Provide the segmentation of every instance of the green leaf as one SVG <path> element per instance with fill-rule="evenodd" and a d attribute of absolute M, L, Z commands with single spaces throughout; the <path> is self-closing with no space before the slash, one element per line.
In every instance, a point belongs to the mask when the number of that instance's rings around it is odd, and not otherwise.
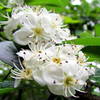
<path fill-rule="evenodd" d="M 95 73 L 96 74 L 92 76 L 91 75 L 90 80 L 92 80 L 97 84 L 100 86 L 100 68 L 97 68 Z"/>
<path fill-rule="evenodd" d="M 93 37 L 89 38 L 80 38 L 72 40 L 64 41 L 61 43 L 74 44 L 79 45 L 92 46 L 100 46 L 100 37 Z"/>
<path fill-rule="evenodd" d="M 96 24 L 95 27 L 95 32 L 96 34 L 94 35 L 99 36 L 100 36 L 100 24 Z"/>
<path fill-rule="evenodd" d="M 0 94 L 2 94 L 10 92 L 15 90 L 15 88 L 1 88 L 0 90 Z"/>
<path fill-rule="evenodd" d="M 87 38 L 94 37 L 91 33 L 90 31 L 86 31 L 84 32 L 79 34 L 78 36 L 81 38 Z"/>
<path fill-rule="evenodd" d="M 35 5 L 39 5 L 44 6 L 49 9 L 51 10 L 55 10 L 54 11 L 56 10 L 57 12 L 61 11 L 61 12 L 66 10 L 65 7 L 68 3 L 69 1 L 70 0 L 65 1 L 67 0 L 25 0 L 25 3 L 32 6 Z M 52 8 L 53 9 L 51 9 L 51 8 Z"/>
<path fill-rule="evenodd" d="M 71 23 L 72 24 L 81 23 L 81 21 L 79 20 L 75 20 L 70 17 L 66 16 L 63 16 L 64 20 L 64 23 L 68 24 Z"/>
<path fill-rule="evenodd" d="M 98 89 L 99 91 L 94 90 L 97 89 L 96 87 L 92 92 L 93 95 L 100 96 L 100 91 L 99 86 Z"/>
<path fill-rule="evenodd" d="M 93 61 L 100 62 L 100 46 L 89 46 L 82 49 L 82 50 L 85 54 L 88 59 L 88 61 Z"/>
<path fill-rule="evenodd" d="M 50 0 L 26 0 L 26 3 L 30 5 L 43 5 L 50 4 L 57 5 L 61 5 L 59 4 L 60 2 L 59 1 L 61 0 L 52 0 L 54 1 Z"/>
<path fill-rule="evenodd" d="M 10 92 L 15 90 L 15 88 L 13 88 L 14 84 L 14 81 L 3 81 L 5 82 L 0 82 L 0 94 L 2 94 Z"/>
<path fill-rule="evenodd" d="M 87 3 L 86 0 L 82 0 L 82 6 L 81 4 L 82 8 L 81 10 L 83 11 L 81 13 L 86 15 L 84 16 L 88 16 L 92 13 L 90 13 L 92 9 L 90 6 L 91 5 Z"/>

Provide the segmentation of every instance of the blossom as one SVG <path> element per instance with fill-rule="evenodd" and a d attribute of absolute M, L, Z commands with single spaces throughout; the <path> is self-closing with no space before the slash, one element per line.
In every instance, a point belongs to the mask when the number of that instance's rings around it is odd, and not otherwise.
<path fill-rule="evenodd" d="M 15 79 L 14 87 L 17 87 L 20 83 L 22 79 L 32 80 L 32 69 L 31 68 L 27 68 L 23 66 L 20 60 L 19 59 L 20 66 L 18 66 L 14 64 L 15 69 L 10 71 L 12 72 L 12 73 L 11 77 Z"/>
<path fill-rule="evenodd" d="M 11 17 L 8 17 L 8 21 L 4 22 L 5 26 L 4 29 L 7 34 L 13 34 L 14 41 L 19 44 L 22 45 L 28 45 L 28 49 L 23 49 L 16 53 L 18 56 L 18 58 L 22 58 L 21 60 L 19 59 L 20 66 L 16 66 L 14 63 L 15 69 L 11 70 L 12 74 L 12 76 L 11 77 L 15 79 L 15 87 L 19 84 L 22 79 L 30 80 L 34 80 L 41 85 L 45 85 L 48 86 L 49 90 L 53 93 L 57 95 L 61 95 L 67 97 L 73 96 L 74 97 L 78 97 L 76 96 L 75 95 L 76 91 L 83 92 L 81 89 L 86 85 L 86 82 L 89 78 L 89 76 L 94 74 L 96 69 L 88 67 L 88 65 L 92 63 L 87 61 L 88 60 L 84 53 L 80 50 L 85 46 L 74 45 L 68 44 L 58 45 L 54 45 L 63 41 L 68 40 L 76 39 L 78 37 L 74 36 L 71 36 L 70 31 L 67 27 L 65 28 L 63 24 L 63 20 L 61 16 L 61 15 L 48 11 L 45 8 L 24 6 L 22 7 L 20 6 L 15 8 L 14 7 Z"/>
<path fill-rule="evenodd" d="M 86 81 L 88 80 L 89 76 L 94 74 L 95 70 L 94 68 L 90 68 L 88 67 L 88 63 L 86 58 L 82 51 L 79 51 L 84 47 L 82 46 L 68 45 L 64 45 L 56 46 L 54 45 L 50 46 L 49 43 L 35 42 L 37 43 L 30 43 L 29 46 L 30 50 L 22 50 L 16 54 L 18 55 L 18 56 L 23 58 L 23 61 L 21 65 L 21 69 L 16 66 L 15 66 L 17 70 L 12 70 L 12 73 L 15 75 L 11 76 L 16 79 L 16 82 L 14 83 L 18 84 L 19 81 L 17 80 L 26 79 L 30 79 L 34 80 L 41 85 L 47 85 L 50 91 L 55 94 L 58 95 L 62 95 L 66 97 L 70 97 L 71 96 L 76 97 L 75 95 L 76 91 L 83 92 L 81 89 L 86 85 Z"/>
<path fill-rule="evenodd" d="M 21 62 L 20 60 L 20 66 L 16 66 L 14 63 L 15 69 L 10 71 L 12 72 L 12 73 L 11 77 L 15 79 L 15 83 L 14 87 L 17 87 L 22 79 L 29 80 L 34 80 L 40 84 L 41 85 L 45 85 L 45 82 L 42 78 L 42 67 L 43 63 L 41 62 L 39 62 L 33 58 L 33 60 L 31 55 L 31 59 L 29 59 L 30 57 L 26 59 L 26 57 L 25 59 L 26 55 L 27 57 L 30 56 L 31 52 L 32 51 L 26 51 L 28 50 L 25 51 L 24 49 L 25 54 L 24 52 L 24 56 L 23 56 L 23 52 L 22 54 L 23 51 L 21 51 L 18 53 L 19 55 L 25 58 L 22 59 L 24 59 L 22 63 Z"/>
<path fill-rule="evenodd" d="M 64 24 L 63 26 L 63 21 L 62 17 L 58 14 L 48 11 L 44 8 L 34 7 L 24 6 L 22 7 L 18 7 L 14 8 L 12 12 L 11 17 L 8 17 L 8 21 L 2 22 L 5 24 L 4 31 L 7 34 L 11 34 L 13 33 L 14 38 L 15 42 L 19 43 L 17 44 L 25 45 L 29 44 L 31 42 L 44 41 L 46 42 L 51 41 L 57 43 L 58 43 L 65 40 L 69 40 L 70 36 L 70 30 L 67 28 L 63 28 Z"/>
<path fill-rule="evenodd" d="M 46 64 L 45 63 L 47 59 L 47 56 L 45 54 L 45 50 L 48 46 L 48 44 L 46 45 L 43 44 L 43 45 L 39 43 L 34 43 L 34 47 L 32 44 L 32 47 L 30 43 L 29 47 L 31 47 L 31 50 L 22 50 L 16 54 L 18 55 L 18 56 L 23 58 L 23 66 L 27 69 L 31 69 L 32 71 L 32 76 L 33 80 L 34 80 L 40 84 L 41 85 L 45 85 L 45 82 L 42 77 L 43 70 Z"/>
<path fill-rule="evenodd" d="M 26 16 L 30 16 L 33 12 L 34 11 L 30 8 L 32 7 L 26 6 L 22 7 L 17 7 L 12 10 L 11 18 L 10 16 L 7 16 L 8 20 L 6 21 L 0 22 L 5 25 L 4 27 L 4 31 L 8 37 L 9 35 L 10 34 L 11 34 L 15 32 L 21 28 L 22 26 L 23 28 L 23 24 L 25 20 L 26 22 L 27 18 Z"/>
<path fill-rule="evenodd" d="M 77 63 L 78 61 L 76 54 L 77 55 L 78 55 L 80 50 L 84 47 L 80 46 L 76 45 L 78 46 L 74 45 L 67 44 L 63 45 L 57 46 L 54 45 L 46 49 L 46 51 L 45 51 L 48 58 L 48 63 L 63 64 L 67 63 L 69 60 L 74 60 L 72 61 L 76 60 Z M 86 62 L 86 58 L 84 56 L 80 57 L 85 60 L 84 63 Z"/>
<path fill-rule="evenodd" d="M 89 75 L 90 75 L 86 69 L 87 68 L 81 67 L 77 64 L 77 63 L 73 61 L 71 62 L 69 61 L 68 63 L 60 67 L 58 66 L 59 67 L 52 65 L 48 65 L 47 69 L 44 70 L 47 70 L 43 73 L 44 75 L 43 74 L 44 80 L 45 80 L 48 87 L 51 92 L 57 95 L 62 95 L 66 97 L 70 97 L 71 96 L 76 97 L 75 94 L 76 92 L 74 91 L 84 92 L 80 90 L 83 88 L 82 87 L 86 85 L 86 81 L 89 77 Z"/>
<path fill-rule="evenodd" d="M 46 11 L 42 10 L 41 12 L 41 10 L 37 12 L 33 11 L 33 15 L 32 13 L 31 15 L 28 19 L 27 17 L 27 21 L 24 21 L 24 27 L 20 29 L 21 30 L 15 32 L 14 35 L 15 41 L 20 44 L 27 44 L 31 41 L 36 41 L 34 42 L 45 40 L 52 40 L 54 37 L 55 32 L 53 31 L 51 30 L 53 30 L 52 25 L 50 26 L 49 24 L 53 21 L 51 21 L 53 18 L 51 20 L 51 16 L 50 18 L 49 13 L 47 13 L 44 15 L 48 17 L 43 17 L 43 16 Z M 57 22 L 58 21 L 55 21 L 55 25 Z M 49 21 L 50 20 L 50 23 Z"/>

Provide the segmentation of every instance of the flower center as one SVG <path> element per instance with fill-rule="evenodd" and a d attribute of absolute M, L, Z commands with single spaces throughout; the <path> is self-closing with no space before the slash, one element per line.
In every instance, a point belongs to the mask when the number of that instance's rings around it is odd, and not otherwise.
<path fill-rule="evenodd" d="M 67 76 L 64 81 L 64 85 L 67 86 L 71 86 L 75 84 L 76 80 L 71 76 Z"/>
<path fill-rule="evenodd" d="M 40 51 L 39 49 L 38 53 L 42 53 L 41 49 Z"/>
<path fill-rule="evenodd" d="M 52 58 L 52 61 L 55 63 L 60 64 L 61 63 L 61 59 L 59 58 Z"/>
<path fill-rule="evenodd" d="M 33 32 L 35 32 L 35 34 L 39 36 L 42 35 L 43 31 L 43 28 L 38 27 L 36 28 L 35 29 L 34 27 Z"/>
<path fill-rule="evenodd" d="M 85 63 L 84 60 L 85 59 L 79 58 L 78 57 L 78 62 L 80 65 Z"/>
<path fill-rule="evenodd" d="M 51 26 L 53 27 L 51 28 L 56 28 L 58 26 L 54 23 L 53 22 Z"/>
<path fill-rule="evenodd" d="M 21 74 L 21 76 L 25 79 L 31 79 L 32 75 L 32 70 L 29 68 L 26 69 L 25 68 Z"/>

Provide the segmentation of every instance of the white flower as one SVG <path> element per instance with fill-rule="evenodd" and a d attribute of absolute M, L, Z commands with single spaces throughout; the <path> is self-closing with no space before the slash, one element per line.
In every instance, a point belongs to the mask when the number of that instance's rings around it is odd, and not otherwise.
<path fill-rule="evenodd" d="M 48 43 L 47 46 L 45 43 L 45 45 L 41 43 L 42 44 L 38 43 L 33 43 L 35 44 L 29 44 L 29 46 L 31 50 L 23 50 L 17 53 L 19 56 L 23 58 L 23 64 L 25 68 L 33 70 L 32 71 L 32 75 L 33 79 L 41 85 L 45 85 L 45 82 L 42 77 L 43 70 L 46 64 L 45 65 L 47 58 L 47 57 L 45 53 L 45 49 L 48 47 Z"/>
<path fill-rule="evenodd" d="M 63 48 L 62 51 L 62 52 L 67 54 L 72 57 L 73 55 L 77 55 L 79 52 L 84 46 L 78 45 L 65 44 L 64 44 L 62 48 Z"/>
<path fill-rule="evenodd" d="M 63 49 L 62 46 L 52 46 L 46 50 L 46 54 L 48 58 L 48 62 L 50 65 L 50 63 L 54 64 L 58 64 L 59 65 L 63 63 L 65 63 L 67 54 L 63 53 L 62 50 Z"/>
<path fill-rule="evenodd" d="M 31 42 L 35 41 L 38 42 L 36 41 L 40 41 L 44 40 L 42 41 L 47 41 L 54 40 L 55 35 L 56 33 L 53 29 L 52 25 L 51 24 L 53 17 L 51 20 L 51 16 L 50 18 L 49 13 L 47 15 L 46 13 L 44 18 L 44 16 L 41 16 L 45 14 L 42 14 L 42 13 L 44 10 L 41 12 L 41 9 L 40 12 L 36 13 L 38 12 L 33 12 L 36 14 L 32 14 L 29 19 L 26 20 L 28 21 L 24 21 L 24 27 L 18 31 L 17 30 L 14 34 L 15 41 L 20 44 L 28 44 L 31 40 Z M 54 23 L 57 24 L 57 22 Z"/>
<path fill-rule="evenodd" d="M 75 95 L 76 91 L 83 92 L 81 91 L 82 87 L 86 85 L 86 82 L 90 75 L 93 75 L 96 69 L 87 67 L 90 63 L 91 62 L 87 62 L 87 59 L 84 54 L 81 50 L 84 46 L 66 44 L 57 46 L 56 47 L 55 43 L 59 43 L 63 41 L 68 40 L 76 39 L 78 37 L 72 36 L 70 34 L 70 30 L 67 28 L 63 28 L 63 22 L 62 17 L 58 14 L 50 12 L 51 11 L 48 12 L 45 8 L 33 7 L 23 6 L 25 7 L 18 7 L 14 9 L 13 10 L 11 18 L 9 17 L 7 22 L 4 22 L 6 25 L 4 29 L 6 33 L 13 33 L 14 38 L 15 42 L 16 42 L 21 45 L 28 45 L 29 49 L 25 50 L 22 50 L 17 53 L 18 56 L 22 58 L 22 63 L 19 59 L 20 66 L 16 66 L 14 63 L 15 69 L 11 71 L 13 75 L 11 77 L 15 79 L 15 87 L 20 83 L 21 79 L 35 80 L 35 81 L 41 85 L 47 85 L 50 91 L 55 94 L 58 95 L 62 95 L 66 97 L 70 97 L 71 96 L 76 97 Z"/>
<path fill-rule="evenodd" d="M 44 41 L 46 42 L 51 41 L 58 43 L 65 40 L 69 40 L 70 39 L 69 35 L 70 37 L 70 32 L 68 28 L 63 28 L 63 22 L 62 17 L 58 14 L 47 11 L 45 8 L 33 7 L 25 6 L 23 7 L 17 7 L 13 9 L 11 17 L 8 18 L 8 21 L 7 21 L 3 23 L 7 26 L 4 27 L 4 32 L 9 35 L 13 33 L 14 34 L 14 38 L 16 42 L 22 45 L 26 45 L 31 42 Z"/>
<path fill-rule="evenodd" d="M 20 60 L 19 59 L 20 65 L 21 66 L 16 66 L 14 63 L 15 69 L 10 71 L 12 72 L 12 73 L 11 77 L 15 79 L 14 87 L 17 87 L 20 83 L 21 79 L 25 79 L 32 80 L 32 74 L 33 72 L 31 68 L 25 68 L 22 64 Z"/>
<path fill-rule="evenodd" d="M 45 82 L 42 76 L 43 70 L 42 70 L 44 66 L 43 67 L 43 62 L 39 62 L 34 59 L 32 59 L 28 60 L 30 59 L 26 60 L 26 58 L 23 62 L 23 65 L 20 61 L 20 66 L 16 66 L 14 63 L 14 65 L 16 69 L 12 70 L 11 69 L 12 74 L 11 77 L 15 79 L 15 82 L 14 87 L 17 87 L 22 79 L 30 80 L 34 80 L 40 84 L 41 85 L 45 85 Z M 27 53 L 26 55 L 28 55 Z"/>
<path fill-rule="evenodd" d="M 62 26 L 63 24 L 63 20 L 61 16 L 59 14 L 47 11 L 47 9 L 45 8 L 41 8 L 39 14 L 40 17 L 42 21 L 40 22 L 44 21 L 43 22 L 47 23 L 43 25 L 45 25 L 47 24 L 50 28 L 52 27 L 53 28 L 57 28 Z M 47 21 L 48 19 L 48 23 Z M 43 26 L 45 27 L 47 26 Z"/>
<path fill-rule="evenodd" d="M 85 84 L 86 86 L 86 81 L 89 77 L 89 73 L 88 72 L 84 67 L 80 67 L 76 62 L 72 61 L 71 62 L 69 61 L 70 62 L 60 67 L 56 65 L 57 66 L 53 65 L 47 65 L 49 66 L 45 69 L 46 71 L 45 70 L 43 74 L 44 80 L 45 80 L 47 85 L 48 85 L 49 90 L 53 93 L 57 95 L 62 95 L 66 97 L 72 96 L 76 97 L 75 94 L 76 92 L 74 91 L 78 91 L 82 92 L 81 89 Z"/>
<path fill-rule="evenodd" d="M 50 91 L 55 94 L 58 95 L 62 95 L 66 97 L 72 96 L 76 97 L 75 94 L 76 92 L 74 91 L 78 91 L 82 92 L 81 90 L 84 85 L 86 85 L 86 81 L 89 77 L 89 76 L 94 74 L 95 70 L 92 68 L 87 67 L 87 60 L 84 54 L 80 51 L 82 48 L 82 46 L 68 45 L 54 46 L 50 46 L 48 42 L 47 44 L 44 42 L 40 42 L 32 43 L 32 41 L 29 45 L 30 50 L 22 50 L 16 54 L 23 58 L 23 66 L 20 61 L 21 67 L 22 68 L 20 68 L 15 65 L 16 69 L 14 70 L 12 70 L 13 75 L 12 77 L 16 79 L 15 86 L 18 85 L 21 79 L 32 79 L 34 80 L 41 85 L 47 85 Z"/>
<path fill-rule="evenodd" d="M 23 27 L 24 20 L 26 23 L 27 19 L 27 15 L 30 19 L 31 14 L 33 14 L 33 11 L 30 7 L 26 6 L 24 7 L 20 7 L 14 8 L 12 12 L 11 16 L 12 17 L 8 16 L 8 21 L 5 21 L 1 23 L 5 25 L 4 30 L 4 31 L 9 37 L 9 34 L 11 34 L 15 32 L 21 28 L 22 27 Z"/>
<path fill-rule="evenodd" d="M 50 41 L 52 39 L 53 35 L 54 34 L 50 34 L 50 33 L 46 31 L 46 28 L 43 28 L 40 23 L 40 20 L 36 18 L 37 19 L 33 18 L 31 22 L 32 23 L 28 22 L 31 24 L 26 24 L 23 28 L 18 31 L 14 33 L 14 38 L 17 43 L 24 45 L 25 43 L 25 45 L 31 42 L 32 42 L 36 41 L 34 42 L 41 41 L 43 40 L 44 42 L 45 40 Z"/>
<path fill-rule="evenodd" d="M 49 48 L 49 44 L 47 43 L 48 44 L 42 43 L 38 43 L 40 42 L 36 43 L 33 43 L 29 44 L 29 46 L 30 50 L 22 50 L 16 54 L 18 55 L 18 56 L 23 58 L 23 62 L 24 66 L 28 67 L 26 68 L 31 68 L 35 70 L 37 68 L 38 68 L 38 66 L 45 63 L 48 57 L 47 57 L 46 53 L 46 49 Z M 37 67 L 33 67 L 36 66 L 37 66 Z"/>
<path fill-rule="evenodd" d="M 66 45 L 54 46 L 49 47 L 51 48 L 46 49 L 46 54 L 48 58 L 48 63 L 53 63 L 62 65 L 60 64 L 64 64 L 68 62 L 68 60 L 75 60 L 77 63 L 76 57 L 78 56 L 76 56 L 81 48 L 83 48 L 81 46 L 69 45 L 70 44 Z"/>

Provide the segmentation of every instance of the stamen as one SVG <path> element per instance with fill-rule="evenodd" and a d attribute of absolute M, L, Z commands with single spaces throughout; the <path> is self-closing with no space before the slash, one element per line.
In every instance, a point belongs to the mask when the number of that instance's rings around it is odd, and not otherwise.
<path fill-rule="evenodd" d="M 20 64 L 22 69 L 24 69 L 24 68 L 19 57 L 18 56 L 18 60 Z"/>
<path fill-rule="evenodd" d="M 55 63 L 60 64 L 61 63 L 61 59 L 59 58 L 52 58 L 52 61 Z"/>
<path fill-rule="evenodd" d="M 42 35 L 43 31 L 43 28 L 39 27 L 34 28 L 31 30 L 34 30 L 32 31 L 36 33 L 34 34 L 39 36 Z"/>
<path fill-rule="evenodd" d="M 11 70 L 11 72 L 18 74 L 20 74 L 20 73 L 14 70 Z"/>
<path fill-rule="evenodd" d="M 76 98 L 80 98 L 79 97 L 74 95 L 70 90 L 70 88 L 68 88 L 69 93 L 74 97 Z"/>
<path fill-rule="evenodd" d="M 11 70 L 12 74 L 13 74 L 17 76 L 21 76 L 21 74 L 20 73 L 16 73 L 12 71 Z"/>
<path fill-rule="evenodd" d="M 86 92 L 78 89 L 74 87 L 71 87 L 77 91 L 84 93 L 86 93 Z"/>
<path fill-rule="evenodd" d="M 65 91 L 65 96 L 68 97 L 67 93 L 68 91 L 66 86 Z"/>
<path fill-rule="evenodd" d="M 21 70 L 17 67 L 15 63 L 13 63 L 14 67 L 19 71 L 22 72 L 22 70 Z"/>
<path fill-rule="evenodd" d="M 17 79 L 21 79 L 21 77 L 11 76 L 12 78 Z"/>

